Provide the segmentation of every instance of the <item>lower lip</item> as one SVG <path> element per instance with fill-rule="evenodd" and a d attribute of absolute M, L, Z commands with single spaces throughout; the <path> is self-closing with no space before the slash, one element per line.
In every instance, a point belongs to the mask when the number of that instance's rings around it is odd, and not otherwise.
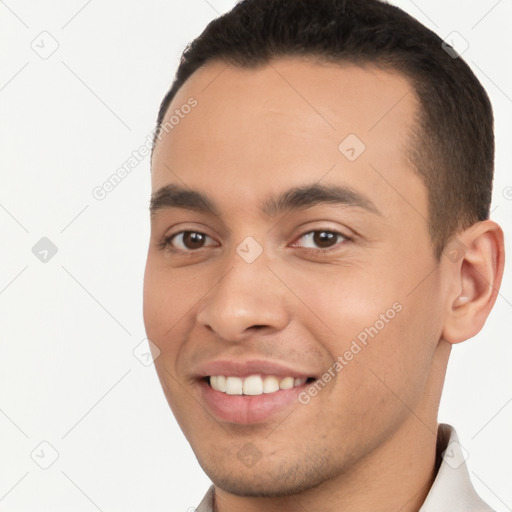
<path fill-rule="evenodd" d="M 242 424 L 252 424 L 265 422 L 277 413 L 294 404 L 299 405 L 298 396 L 305 386 L 299 386 L 266 394 L 252 396 L 248 395 L 230 395 L 224 392 L 214 390 L 209 384 L 204 381 L 199 382 L 202 397 L 208 407 L 217 418 L 231 423 Z"/>

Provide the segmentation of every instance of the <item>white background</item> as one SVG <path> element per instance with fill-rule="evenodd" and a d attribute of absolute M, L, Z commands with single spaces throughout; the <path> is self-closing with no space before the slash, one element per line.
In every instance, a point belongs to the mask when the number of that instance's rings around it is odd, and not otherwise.
<path fill-rule="evenodd" d="M 149 233 L 148 204 L 150 189 L 149 157 L 139 164 L 103 201 L 96 200 L 91 192 L 121 166 L 153 130 L 159 104 L 170 84 L 182 50 L 216 15 L 231 8 L 233 0 L 129 1 L 72 0 L 47 2 L 8 0 L 0 3 L 0 184 L 0 511 L 184 511 L 198 503 L 209 485 L 169 410 L 152 365 L 145 367 L 132 352 L 145 337 L 142 315 L 142 281 Z M 499 512 L 512 509 L 512 392 L 510 319 L 512 315 L 512 279 L 509 265 L 498 301 L 481 335 L 453 348 L 439 419 L 454 425 L 467 452 L 472 481 L 483 498 Z M 400 0 L 394 2 L 444 37 L 456 30 L 470 43 L 464 55 L 491 96 L 496 116 L 496 175 L 492 217 L 505 228 L 508 253 L 512 253 L 512 201 L 503 192 L 511 186 L 512 86 L 512 1 L 482 0 L 462 3 L 454 0 Z M 45 264 L 35 257 L 31 248 L 44 236 L 57 245 L 58 253 Z M 32 49 L 31 44 L 49 48 L 58 42 L 58 49 L 45 60 Z M 46 470 L 37 465 L 51 462 L 52 450 L 58 451 L 58 459 Z"/>

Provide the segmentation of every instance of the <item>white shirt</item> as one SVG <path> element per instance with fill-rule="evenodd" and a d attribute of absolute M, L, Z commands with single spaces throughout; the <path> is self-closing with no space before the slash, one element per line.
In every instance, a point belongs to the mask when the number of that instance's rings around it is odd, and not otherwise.
<path fill-rule="evenodd" d="M 459 443 L 455 429 L 447 424 L 439 424 L 437 436 L 437 452 L 443 458 L 433 484 L 423 504 L 418 512 L 494 512 L 478 495 L 470 480 L 463 451 Z M 214 512 L 214 487 L 212 484 L 195 512 Z"/>

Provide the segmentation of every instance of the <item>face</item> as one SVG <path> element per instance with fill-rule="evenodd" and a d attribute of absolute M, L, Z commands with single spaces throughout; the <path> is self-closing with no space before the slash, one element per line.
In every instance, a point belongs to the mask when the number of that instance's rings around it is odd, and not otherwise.
<path fill-rule="evenodd" d="M 428 232 L 427 191 L 408 160 L 409 134 L 418 105 L 410 84 L 402 76 L 373 67 L 343 66 L 284 57 L 258 69 L 242 69 L 217 62 L 202 67 L 183 85 L 165 116 L 173 128 L 163 132 L 153 155 L 151 232 L 144 286 L 144 317 L 148 338 L 161 350 L 155 364 L 167 401 L 207 475 L 221 488 L 238 495 L 287 495 L 325 483 L 374 460 L 390 441 L 434 419 L 433 401 L 424 398 L 435 390 L 431 369 L 442 331 L 443 265 L 436 265 Z"/>

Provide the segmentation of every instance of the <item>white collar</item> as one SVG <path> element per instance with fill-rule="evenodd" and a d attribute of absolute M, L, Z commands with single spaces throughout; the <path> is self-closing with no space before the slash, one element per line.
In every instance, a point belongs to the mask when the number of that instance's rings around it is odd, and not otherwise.
<path fill-rule="evenodd" d="M 419 512 L 492 512 L 491 508 L 478 496 L 471 482 L 466 464 L 467 452 L 460 444 L 455 429 L 447 424 L 439 424 L 437 436 L 437 451 L 442 460 L 434 482 Z"/>

